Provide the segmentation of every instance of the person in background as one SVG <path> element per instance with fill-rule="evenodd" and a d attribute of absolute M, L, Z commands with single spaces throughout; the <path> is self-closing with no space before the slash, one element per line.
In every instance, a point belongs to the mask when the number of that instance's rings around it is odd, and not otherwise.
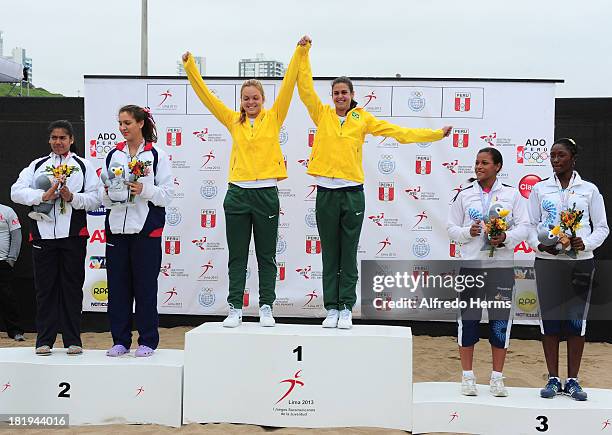
<path fill-rule="evenodd" d="M 579 401 L 587 400 L 587 394 L 580 385 L 578 377 L 585 341 L 586 324 L 595 268 L 593 251 L 603 244 L 609 233 L 603 197 L 595 185 L 581 178 L 575 168 L 579 148 L 573 139 L 562 138 L 555 141 L 550 151 L 550 160 L 554 175 L 535 184 L 529 198 L 529 212 L 531 226 L 528 243 L 537 251 L 534 264 L 541 321 L 542 344 L 549 376 L 547 384 L 540 392 L 541 398 L 551 398 L 563 393 Z M 566 229 L 568 241 L 564 247 L 562 242 L 549 244 L 545 239 L 540 240 L 538 234 L 542 224 L 554 238 L 563 221 L 561 214 L 572 210 L 583 213 L 574 237 Z M 559 374 L 559 347 L 561 336 L 567 336 L 567 378 L 563 387 Z"/>
<path fill-rule="evenodd" d="M 170 160 L 167 154 L 154 144 L 157 140 L 157 130 L 149 109 L 134 105 L 126 105 L 119 109 L 118 116 L 119 129 L 125 140 L 108 153 L 100 175 L 103 180 L 109 180 L 112 168 L 114 177 L 124 178 L 129 190 L 128 202 L 116 204 L 110 199 L 107 188 L 101 188 L 103 203 L 107 209 L 105 225 L 106 235 L 106 253 L 108 285 L 108 315 L 114 345 L 106 352 L 109 357 L 118 357 L 129 352 L 132 340 L 132 321 L 134 316 L 139 334 L 136 357 L 151 357 L 159 343 L 157 300 L 158 280 L 162 260 L 161 238 L 165 222 L 165 207 L 169 205 L 173 197 L 173 183 Z"/>
<path fill-rule="evenodd" d="M 228 297 L 229 313 L 223 323 L 223 327 L 238 327 L 242 322 L 242 312 L 250 239 L 253 232 L 259 275 L 259 310 L 260 326 L 275 327 L 272 309 L 275 300 L 276 272 L 276 255 L 280 206 L 277 182 L 287 178 L 287 172 L 279 141 L 280 129 L 287 115 L 293 94 L 299 66 L 306 53 L 306 42 L 302 37 L 289 64 L 276 99 L 270 109 L 263 108 L 265 98 L 264 89 L 260 81 L 252 79 L 244 82 L 240 89 L 240 112 L 230 109 L 210 91 L 197 70 L 193 57 L 187 51 L 182 57 L 186 73 L 193 89 L 205 106 L 228 130 L 232 138 L 228 189 L 223 204 L 226 223 L 226 235 L 229 253 L 228 265 L 229 281 L 229 292 Z"/>
<path fill-rule="evenodd" d="M 503 381 L 503 368 L 509 342 L 513 317 L 514 275 L 514 247 L 528 237 L 529 221 L 526 202 L 517 189 L 500 181 L 497 176 L 503 165 L 502 155 L 496 148 L 488 147 L 478 151 L 474 168 L 476 177 L 469 186 L 457 193 L 450 207 L 447 229 L 450 238 L 460 243 L 461 257 L 464 261 L 458 275 L 480 278 L 484 285 L 475 285 L 460 292 L 459 298 L 468 305 L 458 312 L 458 341 L 462 370 L 461 394 L 474 397 L 478 393 L 473 366 L 474 347 L 479 340 L 479 327 L 483 309 L 472 305 L 487 301 L 504 302 L 506 307 L 487 307 L 489 322 L 489 338 L 492 356 L 492 371 L 490 379 L 490 391 L 493 396 L 504 397 L 509 395 Z M 508 228 L 493 235 L 484 222 L 490 223 L 499 216 L 508 224 Z"/>
<path fill-rule="evenodd" d="M 4 320 L 8 336 L 16 341 L 25 341 L 24 331 L 20 324 L 19 308 L 12 288 L 13 274 L 13 269 L 20 253 L 22 239 L 20 222 L 14 210 L 6 205 L 0 204 L 0 301 L 0 319 Z"/>
<path fill-rule="evenodd" d="M 324 305 L 328 315 L 321 326 L 328 328 L 350 329 L 352 325 L 352 309 L 356 301 L 356 285 L 358 278 L 357 251 L 365 210 L 363 155 L 362 149 L 366 134 L 395 138 L 399 143 L 409 143 L 437 141 L 449 135 L 451 129 L 450 125 L 438 130 L 404 128 L 379 119 L 356 105 L 351 79 L 341 76 L 331 83 L 333 106 L 324 105 L 315 91 L 309 59 L 307 55 L 300 67 L 298 78 L 298 89 L 300 97 L 317 129 L 309 161 L 307 173 L 315 177 L 317 188 L 315 211 L 322 252 Z M 311 45 L 311 38 L 306 38 L 308 50 Z"/>
<path fill-rule="evenodd" d="M 29 206 L 37 206 L 44 202 L 52 202 L 52 206 L 45 220 L 30 219 L 34 277 L 37 306 L 36 318 L 37 338 L 35 351 L 37 355 L 50 355 L 59 329 L 68 355 L 78 355 L 82 353 L 82 344 L 80 336 L 80 319 L 82 307 L 85 257 L 88 233 L 86 212 L 98 208 L 101 202 L 99 194 L 100 181 L 90 162 L 75 154 L 73 125 L 65 119 L 51 122 L 48 129 L 51 154 L 32 161 L 29 166 L 22 170 L 17 180 L 11 187 L 11 198 L 13 202 Z M 41 175 L 49 177 L 51 185 L 46 191 L 35 187 Z"/>

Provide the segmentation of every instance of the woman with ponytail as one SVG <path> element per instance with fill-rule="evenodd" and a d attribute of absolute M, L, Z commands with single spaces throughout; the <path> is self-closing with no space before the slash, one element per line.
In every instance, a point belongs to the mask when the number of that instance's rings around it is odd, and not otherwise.
<path fill-rule="evenodd" d="M 348 329 L 352 327 L 352 308 L 356 301 L 356 285 L 358 278 L 356 255 L 365 210 L 364 175 L 362 160 L 362 148 L 366 134 L 396 138 L 399 143 L 429 142 L 440 140 L 450 134 L 451 126 L 438 130 L 404 128 L 376 118 L 364 109 L 357 107 L 351 80 L 346 77 L 339 77 L 332 82 L 332 98 L 334 106 L 324 105 L 315 92 L 309 60 L 307 56 L 300 68 L 298 79 L 299 94 L 317 128 L 307 173 L 315 177 L 317 186 L 316 209 L 316 218 L 322 249 L 324 306 L 328 312 L 322 327 Z M 308 48 L 311 42 L 308 38 Z"/>
<path fill-rule="evenodd" d="M 109 152 L 102 168 L 101 179 L 107 181 L 102 193 L 103 203 L 107 209 L 105 225 L 106 235 L 106 259 L 108 287 L 108 314 L 114 346 L 106 352 L 108 356 L 117 357 L 129 352 L 132 339 L 132 309 L 135 301 L 135 318 L 139 336 L 135 357 L 151 357 L 159 342 L 157 302 L 157 280 L 161 265 L 161 238 L 165 220 L 165 208 L 170 202 L 173 195 L 171 165 L 166 153 L 154 144 L 157 139 L 156 127 L 149 110 L 135 105 L 128 105 L 121 108 L 118 115 L 119 129 L 125 139 Z M 129 188 L 129 199 L 118 203 L 109 197 L 108 181 L 118 178 Z"/>
<path fill-rule="evenodd" d="M 226 234 L 229 253 L 228 265 L 229 283 L 229 313 L 222 325 L 226 327 L 238 327 L 242 321 L 242 311 L 249 246 L 252 232 L 254 237 L 259 275 L 259 313 L 261 326 L 275 326 L 275 321 L 272 315 L 272 307 L 275 300 L 276 262 L 276 248 L 278 231 L 279 205 L 277 182 L 288 177 L 279 142 L 280 129 L 286 117 L 293 93 L 299 66 L 306 53 L 306 36 L 299 43 L 290 62 L 275 102 L 269 110 L 262 108 L 265 100 L 263 87 L 258 80 L 248 80 L 243 83 L 240 93 L 240 112 L 230 109 L 209 90 L 199 73 L 192 56 L 188 51 L 182 57 L 188 78 L 194 90 L 202 102 L 210 111 L 229 131 L 233 141 L 230 158 L 229 185 L 224 201 L 224 210 L 226 222 Z"/>

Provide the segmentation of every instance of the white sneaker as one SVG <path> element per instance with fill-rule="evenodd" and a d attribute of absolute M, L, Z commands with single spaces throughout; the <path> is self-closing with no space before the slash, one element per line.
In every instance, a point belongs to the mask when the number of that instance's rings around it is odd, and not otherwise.
<path fill-rule="evenodd" d="M 503 381 L 503 377 L 499 378 L 491 378 L 490 383 L 490 391 L 493 396 L 498 397 L 506 397 L 508 396 L 508 392 L 505 386 Z"/>
<path fill-rule="evenodd" d="M 271 327 L 275 326 L 275 320 L 272 314 L 272 308 L 268 305 L 264 305 L 259 308 L 260 326 L 265 327 Z"/>
<path fill-rule="evenodd" d="M 337 326 L 340 329 L 351 329 L 352 327 L 352 312 L 349 310 L 345 308 L 345 309 L 341 310 L 339 314 L 339 318 Z"/>
<path fill-rule="evenodd" d="M 468 396 L 476 396 L 478 393 L 476 385 L 476 381 L 475 377 L 470 377 L 462 376 L 461 391 L 462 394 Z"/>
<path fill-rule="evenodd" d="M 230 305 L 229 314 L 223 322 L 223 326 L 229 328 L 234 328 L 239 326 L 242 322 L 242 309 L 235 309 L 231 303 Z"/>
<path fill-rule="evenodd" d="M 327 316 L 325 319 L 322 324 L 323 328 L 336 328 L 338 325 L 339 315 L 339 311 L 336 309 L 331 309 L 327 311 Z"/>

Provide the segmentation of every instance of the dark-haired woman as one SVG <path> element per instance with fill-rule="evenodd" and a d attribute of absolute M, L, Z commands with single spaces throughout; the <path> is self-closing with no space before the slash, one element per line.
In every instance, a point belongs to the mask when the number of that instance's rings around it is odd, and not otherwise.
<path fill-rule="evenodd" d="M 301 39 L 289 64 L 276 99 L 268 111 L 263 106 L 265 99 L 263 85 L 257 80 L 252 79 L 244 82 L 240 91 L 240 112 L 230 109 L 212 93 L 202 79 L 189 52 L 182 56 L 188 78 L 194 90 L 202 102 L 210 111 L 230 132 L 232 139 L 228 188 L 223 204 L 226 223 L 226 233 L 229 255 L 228 261 L 229 291 L 228 297 L 229 313 L 223 323 L 223 327 L 238 327 L 242 322 L 242 310 L 250 239 L 253 232 L 258 267 L 259 285 L 259 309 L 260 325 L 266 327 L 276 326 L 272 311 L 275 299 L 277 238 L 278 234 L 279 205 L 277 182 L 288 177 L 279 141 L 280 129 L 287 115 L 293 94 L 298 68 L 307 51 L 305 39 Z"/>
<path fill-rule="evenodd" d="M 497 176 L 503 165 L 502 155 L 496 148 L 486 147 L 478 152 L 474 168 L 476 177 L 471 184 L 456 195 L 450 207 L 447 229 L 449 237 L 460 244 L 460 258 L 465 261 L 460 270 L 459 275 L 474 277 L 474 285 L 462 291 L 458 297 L 465 305 L 458 313 L 458 341 L 462 370 L 461 394 L 472 396 L 477 395 L 476 378 L 473 371 L 474 346 L 479 340 L 479 325 L 482 315 L 482 303 L 486 301 L 488 313 L 492 359 L 492 371 L 490 381 L 490 393 L 497 397 L 505 397 L 508 393 L 504 385 L 502 372 L 509 343 L 513 315 L 514 273 L 513 262 L 515 246 L 527 238 L 529 229 L 527 206 L 517 189 L 498 180 Z M 507 224 L 507 228 L 496 235 L 487 233 L 485 224 L 494 218 L 502 218 Z"/>
<path fill-rule="evenodd" d="M 540 392 L 542 398 L 552 398 L 562 393 L 580 401 L 587 400 L 587 393 L 582 390 L 578 378 L 585 340 L 586 322 L 592 288 L 592 280 L 594 272 L 594 258 L 593 251 L 601 245 L 609 234 L 603 198 L 595 185 L 582 179 L 574 169 L 578 152 L 576 144 L 573 139 L 563 138 L 554 142 L 550 152 L 550 160 L 554 174 L 538 183 L 533 188 L 529 198 L 529 210 L 531 225 L 529 244 L 536 249 L 535 272 L 541 320 L 542 343 L 549 376 L 547 384 Z M 561 222 L 561 213 L 571 209 L 583 212 L 580 226 L 572 237 L 570 231 L 566 231 L 570 243 L 567 251 L 559 244 L 542 243 L 543 239 L 538 237 L 538 230 L 557 227 Z M 567 379 L 563 388 L 559 375 L 559 343 L 562 335 L 567 336 Z"/>
<path fill-rule="evenodd" d="M 315 177 L 317 191 L 315 211 L 322 252 L 324 304 L 327 314 L 322 327 L 348 329 L 352 328 L 352 309 L 356 301 L 356 285 L 358 278 L 357 251 L 365 207 L 365 200 L 363 188 L 364 176 L 362 157 L 362 148 L 366 134 L 396 138 L 399 143 L 428 142 L 440 140 L 449 134 L 451 126 L 439 130 L 403 128 L 377 118 L 355 103 L 352 82 L 346 77 L 337 78 L 332 84 L 332 94 L 333 106 L 323 104 L 315 91 L 309 59 L 305 58 L 300 67 L 298 78 L 299 95 L 317 128 L 308 167 L 307 173 Z"/>
<path fill-rule="evenodd" d="M 86 245 L 88 236 L 86 212 L 100 207 L 99 187 L 100 183 L 95 171 L 88 161 L 76 155 L 74 145 L 74 129 L 69 121 L 59 120 L 51 123 L 48 127 L 50 154 L 32 161 L 29 166 L 22 170 L 18 179 L 11 188 L 11 198 L 13 202 L 29 206 L 37 206 L 44 202 L 52 204 L 44 220 L 30 219 L 30 238 L 32 245 L 33 264 L 37 306 L 36 321 L 37 330 L 36 355 L 50 355 L 59 329 L 61 329 L 63 343 L 69 355 L 82 354 L 82 344 L 80 336 L 80 318 L 82 306 Z M 39 179 L 49 178 L 46 190 L 37 188 Z M 65 168 L 71 175 L 60 175 L 57 168 Z"/>
<path fill-rule="evenodd" d="M 114 345 L 107 352 L 107 356 L 116 357 L 129 352 L 132 340 L 132 308 L 135 302 L 135 320 L 139 335 L 135 357 L 147 357 L 152 355 L 159 342 L 157 305 L 158 277 L 161 264 L 161 238 L 165 220 L 165 208 L 171 201 L 173 193 L 171 167 L 167 154 L 154 144 L 157 140 L 157 131 L 149 110 L 135 105 L 128 105 L 121 108 L 118 115 L 119 129 L 125 140 L 108 153 L 100 175 L 103 180 L 123 178 L 128 187 L 132 200 L 118 203 L 112 201 L 106 188 L 101 189 L 103 202 L 107 210 L 105 225 L 106 233 L 106 261 L 108 285 L 108 316 Z"/>

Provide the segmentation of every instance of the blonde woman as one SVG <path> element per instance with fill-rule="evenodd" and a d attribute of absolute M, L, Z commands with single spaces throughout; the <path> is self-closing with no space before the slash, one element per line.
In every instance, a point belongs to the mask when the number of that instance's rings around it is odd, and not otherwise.
<path fill-rule="evenodd" d="M 260 326 L 275 326 L 272 309 L 275 298 L 276 264 L 276 247 L 278 230 L 279 204 L 277 182 L 288 177 L 279 141 L 280 129 L 287 115 L 297 78 L 299 65 L 306 53 L 306 40 L 304 36 L 300 41 L 290 62 L 275 102 L 269 110 L 264 108 L 265 97 L 262 83 L 253 79 L 243 82 L 240 93 L 240 112 L 230 109 L 209 90 L 199 73 L 192 56 L 188 51 L 182 57 L 187 75 L 192 87 L 204 105 L 228 130 L 232 137 L 228 190 L 224 200 L 224 210 L 226 222 L 226 234 L 229 253 L 228 265 L 229 283 L 229 314 L 222 324 L 226 327 L 238 327 L 242 321 L 242 308 L 251 231 L 253 233 L 259 272 L 259 306 Z"/>

